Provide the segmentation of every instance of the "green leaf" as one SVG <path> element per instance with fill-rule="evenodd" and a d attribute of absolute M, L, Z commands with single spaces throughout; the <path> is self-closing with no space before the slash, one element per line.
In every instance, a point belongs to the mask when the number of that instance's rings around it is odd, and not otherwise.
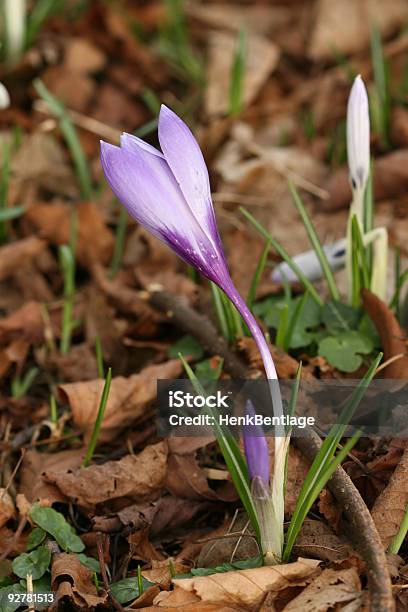
<path fill-rule="evenodd" d="M 319 344 L 318 351 L 319 355 L 324 356 L 331 365 L 344 372 L 353 372 L 359 368 L 363 360 L 362 356 L 372 352 L 374 348 L 372 340 L 368 337 L 356 331 L 344 332 L 335 336 L 330 336 L 323 339 Z"/>
<path fill-rule="evenodd" d="M 195 360 L 202 358 L 204 354 L 204 350 L 197 340 L 191 335 L 185 335 L 171 347 L 168 352 L 169 356 L 173 358 L 177 358 L 179 353 L 181 353 L 185 356 L 188 356 Z"/>
<path fill-rule="evenodd" d="M 26 209 L 22 206 L 13 206 L 15 207 L 10 207 L 0 210 L 0 222 L 2 222 L 15 219 L 21 216 L 25 213 Z"/>
<path fill-rule="evenodd" d="M 41 544 L 44 540 L 46 536 L 46 532 L 42 529 L 39 527 L 35 527 L 31 532 L 28 538 L 27 543 L 27 551 L 29 551 L 35 548 Z"/>
<path fill-rule="evenodd" d="M 92 557 L 90 557 L 82 553 L 78 553 L 77 556 L 81 563 L 93 572 L 98 573 L 101 571 L 100 564 L 98 560 Z"/>
<path fill-rule="evenodd" d="M 310 241 L 315 251 L 327 283 L 331 295 L 334 300 L 339 300 L 339 292 L 329 263 L 326 255 L 314 226 L 294 184 L 289 180 L 289 187 L 293 200 L 301 218 L 307 232 Z"/>
<path fill-rule="evenodd" d="M 27 574 L 31 574 L 34 580 L 41 578 L 47 570 L 49 566 L 51 558 L 51 552 L 46 546 L 42 546 L 29 553 L 23 553 L 14 559 L 12 565 L 14 574 L 21 578 L 26 578 Z"/>
<path fill-rule="evenodd" d="M 258 556 L 239 561 L 232 563 L 225 563 L 221 565 L 213 567 L 207 568 L 193 568 L 190 573 L 184 574 L 179 574 L 175 576 L 177 579 L 181 579 L 188 578 L 195 576 L 206 576 L 218 573 L 223 573 L 237 570 L 250 569 L 260 567 L 263 565 L 263 560 L 261 555 Z"/>
<path fill-rule="evenodd" d="M 356 329 L 361 317 L 361 311 L 351 306 L 338 301 L 328 301 L 323 307 L 321 315 L 323 324 L 327 329 L 330 334 L 334 335 L 339 332 L 348 331 L 351 329 Z"/>
<path fill-rule="evenodd" d="M 19 602 L 13 602 L 9 601 L 8 597 L 9 595 L 24 594 L 26 593 L 26 589 L 23 588 L 19 583 L 15 583 L 15 584 L 1 588 L 0 591 L 0 608 L 1 612 L 14 612 L 23 605 Z"/>
<path fill-rule="evenodd" d="M 38 505 L 34 505 L 30 513 L 30 516 L 35 523 L 45 531 L 53 536 L 62 549 L 68 552 L 81 552 L 84 550 L 85 546 L 81 539 L 76 534 L 73 528 L 66 520 L 62 514 L 51 508 L 43 507 Z"/>
<path fill-rule="evenodd" d="M 139 593 L 138 576 L 123 579 L 115 583 L 110 583 L 110 590 L 113 597 L 121 604 L 125 604 L 139 597 Z M 142 578 L 143 587 L 143 591 L 154 585 L 154 583 Z"/>

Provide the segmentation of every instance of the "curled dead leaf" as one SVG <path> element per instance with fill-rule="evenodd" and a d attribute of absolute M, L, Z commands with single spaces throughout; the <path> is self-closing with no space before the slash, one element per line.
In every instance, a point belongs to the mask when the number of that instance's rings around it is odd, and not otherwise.
<path fill-rule="evenodd" d="M 406 346 L 404 340 L 404 335 L 398 322 L 394 314 L 386 304 L 379 298 L 368 290 L 364 289 L 362 293 L 363 307 L 373 322 L 380 337 L 385 361 L 399 354 L 403 354 L 405 356 L 396 360 L 388 365 L 382 374 L 387 378 L 408 380 L 408 355 L 406 355 Z"/>
<path fill-rule="evenodd" d="M 73 605 L 78 606 L 82 609 L 93 610 L 96 606 L 106 604 L 107 602 L 107 594 L 99 596 L 93 580 L 93 573 L 79 561 L 77 555 L 73 554 L 62 553 L 54 555 L 51 570 L 51 589 L 56 592 L 56 598 L 60 605 Z"/>
<path fill-rule="evenodd" d="M 109 461 L 101 465 L 92 465 L 86 468 L 66 470 L 47 470 L 44 474 L 44 480 L 56 486 L 69 499 L 84 509 L 91 509 L 100 504 L 112 504 L 117 507 L 124 507 L 130 503 L 153 500 L 157 498 L 163 488 L 167 466 L 167 448 L 165 443 L 161 442 L 154 445 L 150 445 L 137 455 L 128 455 L 118 461 Z"/>

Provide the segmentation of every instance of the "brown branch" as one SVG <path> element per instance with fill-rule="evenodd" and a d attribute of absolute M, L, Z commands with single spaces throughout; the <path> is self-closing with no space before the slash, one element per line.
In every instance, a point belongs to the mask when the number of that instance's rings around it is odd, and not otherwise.
<path fill-rule="evenodd" d="M 352 540 L 356 549 L 364 560 L 366 564 L 369 582 L 369 589 L 371 601 L 371 612 L 393 612 L 395 609 L 390 578 L 383 546 L 370 513 L 359 492 L 348 475 L 342 468 L 338 467 L 327 485 L 335 497 L 348 520 Z M 224 367 L 234 378 L 245 378 L 247 369 L 232 351 L 225 340 L 219 336 L 211 321 L 204 315 L 198 313 L 184 304 L 176 297 L 166 292 L 160 291 L 149 294 L 148 300 L 149 304 L 166 313 L 176 326 L 183 331 L 194 336 L 208 353 L 220 355 L 224 360 Z M 302 429 L 302 436 L 294 437 L 293 441 L 305 457 L 312 461 L 316 455 L 321 445 L 321 439 L 311 428 Z"/>

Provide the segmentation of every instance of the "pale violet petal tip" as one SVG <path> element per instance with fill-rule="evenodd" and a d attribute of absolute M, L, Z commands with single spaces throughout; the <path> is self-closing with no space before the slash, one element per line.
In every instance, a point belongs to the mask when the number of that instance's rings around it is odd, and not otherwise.
<path fill-rule="evenodd" d="M 123 133 L 120 138 L 120 143 L 122 148 L 131 151 L 141 149 L 159 157 L 164 158 L 164 155 L 157 149 L 148 143 L 144 141 L 138 137 L 127 133 Z"/>

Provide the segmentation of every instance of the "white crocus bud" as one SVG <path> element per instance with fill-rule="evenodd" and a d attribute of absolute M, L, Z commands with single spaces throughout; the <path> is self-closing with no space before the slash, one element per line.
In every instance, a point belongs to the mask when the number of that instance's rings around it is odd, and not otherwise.
<path fill-rule="evenodd" d="M 359 74 L 355 80 L 350 93 L 347 110 L 347 150 L 349 171 L 353 192 L 353 203 L 355 206 L 355 213 L 359 222 L 362 223 L 363 213 L 363 197 L 370 170 L 370 133 L 369 108 L 367 92 L 363 80 Z"/>
<path fill-rule="evenodd" d="M 3 110 L 9 107 L 10 103 L 10 97 L 8 91 L 4 85 L 0 82 L 0 110 Z"/>
<path fill-rule="evenodd" d="M 27 9 L 26 4 L 26 0 L 4 0 L 4 17 L 6 33 L 7 47 L 7 56 L 10 61 L 15 61 L 19 59 L 24 49 L 26 30 L 26 15 Z"/>

